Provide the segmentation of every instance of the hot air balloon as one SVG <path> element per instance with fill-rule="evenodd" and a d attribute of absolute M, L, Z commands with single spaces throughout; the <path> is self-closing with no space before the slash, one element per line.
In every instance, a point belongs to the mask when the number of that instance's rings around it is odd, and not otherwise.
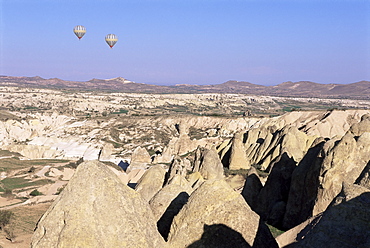
<path fill-rule="evenodd" d="M 114 34 L 108 34 L 105 38 L 105 40 L 110 47 L 111 48 L 115 45 L 118 40 L 118 37 Z"/>
<path fill-rule="evenodd" d="M 81 25 L 77 25 L 76 27 L 75 25 L 73 32 L 74 30 L 75 35 L 80 39 L 84 36 L 86 32 L 86 28 L 85 27 Z"/>

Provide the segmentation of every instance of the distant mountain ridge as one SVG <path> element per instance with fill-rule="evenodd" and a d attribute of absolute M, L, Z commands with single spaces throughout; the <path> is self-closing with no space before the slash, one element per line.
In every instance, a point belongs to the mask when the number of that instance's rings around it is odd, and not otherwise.
<path fill-rule="evenodd" d="M 70 90 L 95 90 L 130 93 L 182 93 L 186 94 L 207 93 L 226 93 L 245 94 L 260 95 L 279 96 L 302 97 L 342 98 L 370 99 L 370 81 L 364 81 L 348 84 L 321 84 L 308 81 L 290 82 L 285 82 L 275 86 L 264 86 L 242 81 L 235 81 L 231 80 L 221 84 L 207 85 L 198 85 L 180 84 L 169 86 L 163 86 L 141 83 L 136 83 L 121 77 L 109 79 L 92 79 L 88 81 L 67 81 L 56 78 L 45 79 L 38 76 L 32 77 L 22 77 L 0 76 L 0 86 L 30 87 L 35 88 L 63 89 Z"/>

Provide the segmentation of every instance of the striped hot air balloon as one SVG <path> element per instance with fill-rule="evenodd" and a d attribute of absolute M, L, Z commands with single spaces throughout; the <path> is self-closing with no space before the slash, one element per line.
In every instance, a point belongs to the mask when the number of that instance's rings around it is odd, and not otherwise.
<path fill-rule="evenodd" d="M 118 37 L 114 34 L 108 34 L 107 36 L 106 34 L 105 40 L 110 47 L 111 48 L 115 45 L 118 40 Z"/>
<path fill-rule="evenodd" d="M 76 27 L 75 25 L 73 32 L 74 30 L 75 35 L 80 39 L 84 36 L 86 32 L 86 28 L 85 27 L 81 25 L 77 25 Z"/>

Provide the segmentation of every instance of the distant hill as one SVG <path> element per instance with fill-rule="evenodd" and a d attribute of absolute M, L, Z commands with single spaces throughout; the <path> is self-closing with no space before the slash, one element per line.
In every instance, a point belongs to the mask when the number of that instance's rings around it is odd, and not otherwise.
<path fill-rule="evenodd" d="M 266 86 L 253 84 L 248 82 L 230 81 L 221 84 L 207 85 L 196 85 L 182 84 L 170 86 L 162 86 L 150 84 L 138 83 L 125 79 L 121 77 L 109 79 L 93 79 L 84 82 L 76 81 L 66 81 L 56 78 L 45 79 L 37 76 L 33 77 L 22 77 L 0 76 L 0 86 L 12 86 L 55 89 L 78 90 L 94 90 L 118 92 L 133 93 L 232 93 L 277 96 L 305 97 L 340 98 L 370 99 L 370 81 L 364 81 L 348 84 L 321 84 L 307 81 L 293 82 L 285 82 L 275 86 Z"/>

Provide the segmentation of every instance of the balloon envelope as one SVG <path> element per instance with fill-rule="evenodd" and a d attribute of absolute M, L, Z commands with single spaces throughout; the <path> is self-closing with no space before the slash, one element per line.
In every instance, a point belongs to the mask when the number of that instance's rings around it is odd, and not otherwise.
<path fill-rule="evenodd" d="M 115 45 L 118 40 L 118 37 L 114 34 L 108 34 L 105 38 L 105 40 L 110 47 L 111 48 Z"/>
<path fill-rule="evenodd" d="M 81 25 L 77 25 L 76 27 L 75 25 L 73 32 L 74 30 L 75 35 L 80 39 L 84 36 L 86 32 L 86 28 L 85 27 Z"/>

